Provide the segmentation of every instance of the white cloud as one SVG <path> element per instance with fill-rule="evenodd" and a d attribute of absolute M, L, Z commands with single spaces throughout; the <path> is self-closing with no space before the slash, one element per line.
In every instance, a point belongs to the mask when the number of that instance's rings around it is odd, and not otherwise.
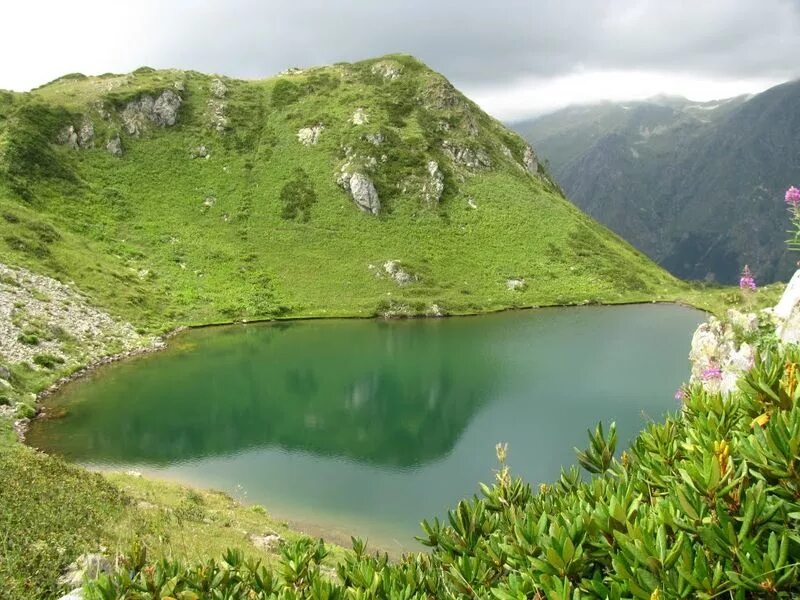
<path fill-rule="evenodd" d="M 800 9 L 797 0 L 496 0 L 324 0 L 138 0 L 131 2 L 100 0 L 5 0 L 2 11 L 0 87 L 24 91 L 70 72 L 86 73 L 127 72 L 141 66 L 186 68 L 241 77 L 265 77 L 285 68 L 367 58 L 391 52 L 405 52 L 416 55 L 474 97 L 495 116 L 510 119 L 575 102 L 639 98 L 659 93 L 679 94 L 698 99 L 759 91 L 772 84 L 800 76 Z"/>
<path fill-rule="evenodd" d="M 755 78 L 743 79 L 719 77 L 713 78 L 684 74 L 637 71 L 596 71 L 592 72 L 579 72 L 552 78 L 527 78 L 502 86 L 469 88 L 465 92 L 485 110 L 501 120 L 512 121 L 545 113 L 573 104 L 593 104 L 604 100 L 619 101 L 641 100 L 659 95 L 671 95 L 682 96 L 694 101 L 706 101 L 759 92 L 782 82 L 782 79 Z"/>

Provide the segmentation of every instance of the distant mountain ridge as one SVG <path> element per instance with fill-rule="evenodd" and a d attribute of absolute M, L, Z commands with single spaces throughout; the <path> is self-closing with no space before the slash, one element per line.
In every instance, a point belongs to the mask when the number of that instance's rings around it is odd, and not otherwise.
<path fill-rule="evenodd" d="M 760 94 L 707 102 L 694 102 L 680 97 L 658 97 L 643 101 L 570 107 L 514 126 L 537 149 L 566 193 L 576 204 L 678 276 L 690 279 L 705 279 L 728 283 L 735 282 L 743 265 L 748 263 L 763 283 L 789 278 L 795 261 L 786 250 L 784 242 L 788 225 L 782 194 L 785 188 L 800 181 L 800 80 L 774 87 Z"/>

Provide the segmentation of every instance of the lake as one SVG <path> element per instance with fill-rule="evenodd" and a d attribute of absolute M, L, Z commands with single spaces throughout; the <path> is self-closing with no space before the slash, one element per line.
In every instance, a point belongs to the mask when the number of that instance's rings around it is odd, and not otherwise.
<path fill-rule="evenodd" d="M 678 408 L 673 392 L 688 376 L 688 354 L 692 332 L 706 315 L 674 304 L 527 310 L 474 317 L 395 321 L 365 320 L 316 320 L 230 326 L 191 330 L 174 337 L 165 351 L 110 365 L 66 387 L 47 402 L 49 412 L 64 416 L 36 421 L 28 434 L 29 444 L 92 468 L 138 471 L 226 491 L 245 501 L 264 505 L 272 515 L 337 539 L 352 534 L 371 539 L 372 545 L 395 551 L 413 548 L 421 519 L 442 516 L 462 498 L 478 493 L 478 482 L 492 482 L 496 468 L 495 443 L 508 442 L 510 468 L 535 485 L 557 479 L 561 468 L 575 463 L 574 447 L 587 445 L 586 431 L 600 421 L 617 423 L 621 443 L 627 444 L 646 423 Z"/>

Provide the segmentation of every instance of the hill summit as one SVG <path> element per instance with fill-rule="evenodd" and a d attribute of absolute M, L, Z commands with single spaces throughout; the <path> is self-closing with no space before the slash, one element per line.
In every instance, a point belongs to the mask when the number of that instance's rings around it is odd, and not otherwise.
<path fill-rule="evenodd" d="M 27 93 L 0 92 L 0 261 L 73 283 L 101 307 L 144 328 L 283 316 L 394 315 L 461 313 L 530 305 L 642 300 L 668 296 L 676 281 L 627 244 L 569 204 L 527 143 L 457 91 L 446 79 L 409 55 L 391 55 L 355 63 L 286 71 L 270 79 L 248 81 L 187 71 L 141 68 L 127 75 L 67 75 Z"/>

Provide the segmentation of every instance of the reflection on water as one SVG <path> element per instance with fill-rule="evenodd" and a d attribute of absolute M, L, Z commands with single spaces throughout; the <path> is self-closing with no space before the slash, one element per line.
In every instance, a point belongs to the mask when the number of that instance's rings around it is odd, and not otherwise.
<path fill-rule="evenodd" d="M 409 541 L 421 519 L 437 515 L 493 476 L 495 442 L 509 441 L 512 469 L 535 482 L 555 478 L 561 466 L 574 463 L 572 447 L 584 444 L 585 430 L 599 420 L 617 420 L 623 440 L 637 432 L 646 416 L 657 418 L 672 407 L 672 394 L 687 372 L 686 357 L 691 331 L 703 319 L 700 313 L 673 306 L 635 306 L 611 308 L 557 309 L 458 319 L 393 322 L 365 321 L 315 321 L 196 330 L 178 338 L 168 351 L 108 367 L 88 380 L 67 387 L 53 402 L 67 412 L 63 418 L 37 423 L 30 433 L 30 443 L 82 463 L 104 467 L 137 468 L 232 491 L 244 487 L 248 500 L 263 503 L 275 513 L 381 539 L 400 536 Z"/>

